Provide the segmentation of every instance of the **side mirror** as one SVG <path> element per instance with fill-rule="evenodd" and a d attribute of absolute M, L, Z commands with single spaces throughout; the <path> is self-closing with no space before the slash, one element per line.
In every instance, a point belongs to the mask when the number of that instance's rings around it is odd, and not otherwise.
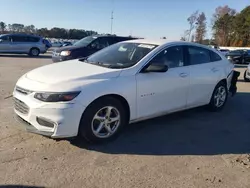
<path fill-rule="evenodd" d="M 161 63 L 154 63 L 150 64 L 145 70 L 143 70 L 144 73 L 153 72 L 167 72 L 168 70 L 168 66 Z"/>
<path fill-rule="evenodd" d="M 3 42 L 2 38 L 1 40 L 0 38 L 0 43 Z"/>

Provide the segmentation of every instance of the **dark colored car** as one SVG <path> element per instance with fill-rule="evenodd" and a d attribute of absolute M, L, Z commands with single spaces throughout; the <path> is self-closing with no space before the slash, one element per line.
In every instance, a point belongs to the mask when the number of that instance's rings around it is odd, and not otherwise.
<path fill-rule="evenodd" d="M 119 42 L 123 41 L 136 39 L 136 38 L 107 35 L 97 35 L 95 36 L 89 36 L 82 39 L 76 42 L 71 46 L 60 47 L 60 48 L 55 49 L 52 55 L 52 61 L 54 62 L 58 62 L 86 57 L 106 47 Z"/>
<path fill-rule="evenodd" d="M 235 63 L 244 64 L 250 61 L 250 55 L 247 50 L 233 50 L 226 54 L 227 59 L 231 60 Z"/>

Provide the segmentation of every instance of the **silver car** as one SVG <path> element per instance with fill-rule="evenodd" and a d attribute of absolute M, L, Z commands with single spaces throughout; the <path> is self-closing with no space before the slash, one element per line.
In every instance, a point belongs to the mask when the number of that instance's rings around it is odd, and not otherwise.
<path fill-rule="evenodd" d="M 27 54 L 31 56 L 37 56 L 41 53 L 46 53 L 48 47 L 46 44 L 46 42 L 42 37 L 38 36 L 23 34 L 3 34 L 5 35 L 0 35 L 0 53 L 6 53 L 23 54 Z"/>

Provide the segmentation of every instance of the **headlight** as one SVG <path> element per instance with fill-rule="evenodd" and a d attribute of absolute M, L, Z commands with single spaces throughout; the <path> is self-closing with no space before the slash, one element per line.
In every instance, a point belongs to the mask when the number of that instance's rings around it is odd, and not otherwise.
<path fill-rule="evenodd" d="M 35 93 L 34 98 L 35 98 L 41 101 L 48 102 L 61 102 L 70 101 L 72 100 L 80 94 L 80 91 L 76 92 L 72 92 L 62 93 Z"/>
<path fill-rule="evenodd" d="M 62 56 L 69 56 L 71 53 L 71 51 L 63 51 L 59 54 Z"/>

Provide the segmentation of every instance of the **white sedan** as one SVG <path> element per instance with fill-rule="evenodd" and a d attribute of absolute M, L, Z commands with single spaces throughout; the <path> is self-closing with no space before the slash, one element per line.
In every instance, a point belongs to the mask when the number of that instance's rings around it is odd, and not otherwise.
<path fill-rule="evenodd" d="M 200 106 L 207 105 L 214 111 L 221 110 L 226 103 L 230 86 L 232 81 L 234 65 L 230 62 L 218 51 L 202 45 L 185 42 L 150 41 L 145 39 L 127 41 L 115 44 L 100 51 L 84 59 L 67 61 L 57 64 L 46 65 L 28 72 L 19 79 L 13 92 L 14 102 L 14 110 L 17 118 L 26 125 L 27 130 L 54 138 L 73 137 L 79 135 L 91 142 L 101 142 L 115 138 L 125 125 L 154 117 Z"/>

